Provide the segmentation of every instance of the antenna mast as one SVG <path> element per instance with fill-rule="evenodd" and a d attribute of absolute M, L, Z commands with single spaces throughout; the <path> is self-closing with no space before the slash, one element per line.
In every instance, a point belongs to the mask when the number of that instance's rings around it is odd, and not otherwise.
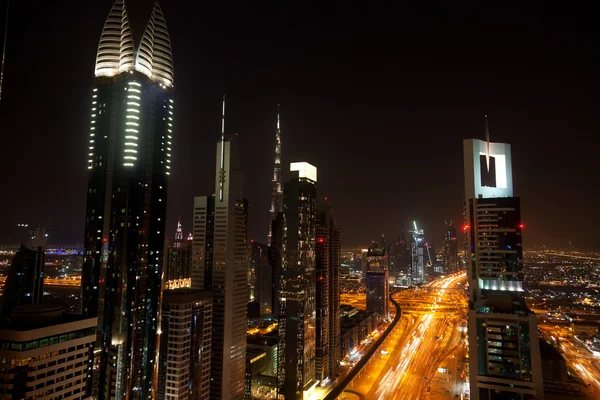
<path fill-rule="evenodd" d="M 487 171 L 489 171 L 490 165 L 490 161 L 489 163 L 490 157 L 490 137 L 489 133 L 488 118 L 486 113 L 485 118 L 485 130 L 486 150 L 486 159 Z"/>
<path fill-rule="evenodd" d="M 225 130 L 225 105 L 226 97 L 223 93 L 222 108 L 222 119 L 221 142 L 221 150 L 219 180 L 219 200 L 223 202 L 224 180 L 225 176 L 224 165 L 224 152 Z"/>
<path fill-rule="evenodd" d="M 2 49 L 3 49 L 1 65 L 0 74 L 0 101 L 1 103 L 2 93 L 2 88 L 3 78 L 5 63 L 5 59 L 7 43 L 8 26 L 8 22 L 9 8 L 10 0 L 7 0 L 6 14 L 5 25 L 5 29 L 3 41 L 3 45 Z"/>

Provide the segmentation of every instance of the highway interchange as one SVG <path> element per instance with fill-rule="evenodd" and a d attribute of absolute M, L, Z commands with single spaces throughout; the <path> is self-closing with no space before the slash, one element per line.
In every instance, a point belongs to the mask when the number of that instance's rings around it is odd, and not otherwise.
<path fill-rule="evenodd" d="M 438 279 L 418 289 L 407 289 L 393 295 L 394 300 L 398 302 L 402 311 L 401 318 L 388 337 L 360 373 L 353 380 L 342 395 L 346 399 L 382 399 L 411 400 L 422 398 L 426 393 L 434 396 L 436 392 L 443 393 L 445 398 L 463 395 L 465 384 L 454 381 L 463 379 L 464 375 L 456 371 L 458 361 L 463 357 L 466 350 L 464 331 L 466 320 L 467 302 L 463 287 L 466 282 L 465 273 Z M 451 366 L 446 374 L 447 388 L 439 385 L 440 378 L 436 374 L 438 367 L 443 364 Z"/>

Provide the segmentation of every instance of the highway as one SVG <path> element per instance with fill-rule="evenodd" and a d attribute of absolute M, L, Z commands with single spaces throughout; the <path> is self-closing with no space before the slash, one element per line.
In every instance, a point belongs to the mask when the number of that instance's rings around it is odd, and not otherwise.
<path fill-rule="evenodd" d="M 538 316 L 538 326 L 542 332 L 541 336 L 545 339 L 549 339 L 555 345 L 566 360 L 568 368 L 579 376 L 587 388 L 585 391 L 589 398 L 600 398 L 600 358 L 593 355 L 579 342 L 573 336 L 567 326 L 563 325 L 552 325 L 548 323 L 549 321 Z"/>
<path fill-rule="evenodd" d="M 351 398 L 413 400 L 423 398 L 435 376 L 438 366 L 462 346 L 462 330 L 458 328 L 464 325 L 467 308 L 466 296 L 461 289 L 467 280 L 465 274 L 461 274 L 439 279 L 420 289 L 405 290 L 394 295 L 394 300 L 400 304 L 402 315 L 400 320 L 380 347 L 381 351 L 377 352 L 368 362 L 364 369 L 356 376 L 343 395 L 347 400 Z M 453 385 L 461 390 L 465 385 Z"/>

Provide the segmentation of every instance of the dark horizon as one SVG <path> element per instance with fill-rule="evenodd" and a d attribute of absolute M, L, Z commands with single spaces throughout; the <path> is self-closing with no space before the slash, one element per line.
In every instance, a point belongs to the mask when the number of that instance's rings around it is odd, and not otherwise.
<path fill-rule="evenodd" d="M 594 20 L 598 10 L 592 6 L 504 5 L 471 4 L 447 6 L 428 4 L 391 7 L 380 1 L 373 4 L 346 3 L 342 6 L 290 3 L 251 7 L 241 2 L 206 4 L 164 0 L 160 2 L 170 31 L 175 64 L 175 113 L 173 170 L 168 201 L 168 233 L 171 238 L 180 215 L 185 233 L 191 230 L 193 196 L 210 195 L 214 190 L 216 144 L 220 134 L 220 98 L 225 91 L 228 99 L 226 131 L 243 141 L 242 164 L 246 178 L 245 195 L 250 201 L 249 239 L 266 242 L 268 224 L 277 104 L 281 104 L 282 150 L 285 182 L 290 161 L 307 161 L 318 167 L 318 197 L 327 197 L 342 232 L 342 248 L 363 247 L 385 234 L 390 242 L 416 220 L 427 238 L 439 250 L 446 220 L 461 226 L 463 201 L 462 138 L 484 138 L 484 114 L 488 114 L 491 141 L 511 143 L 515 192 L 521 198 L 525 250 L 533 246 L 566 247 L 570 239 L 576 248 L 600 250 L 594 235 L 600 216 L 593 212 L 600 196 L 592 185 L 600 179 L 600 169 L 594 165 L 598 143 L 596 125 L 600 33 Z M 0 243 L 20 243 L 26 234 L 15 227 L 18 222 L 59 225 L 50 232 L 50 243 L 81 243 L 83 239 L 87 180 L 86 149 L 94 61 L 100 33 L 112 0 L 89 3 L 71 1 L 59 6 L 38 0 L 30 2 L 12 2 L 0 116 L 0 128 L 6 141 L 0 151 L 5 191 L 1 201 Z"/>

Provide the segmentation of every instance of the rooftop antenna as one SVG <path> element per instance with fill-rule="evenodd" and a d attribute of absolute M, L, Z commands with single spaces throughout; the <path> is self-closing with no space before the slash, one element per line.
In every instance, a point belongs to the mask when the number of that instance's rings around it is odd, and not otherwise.
<path fill-rule="evenodd" d="M 1 65 L 0 74 L 0 101 L 1 103 L 2 93 L 2 87 L 4 70 L 7 40 L 8 28 L 8 24 L 9 6 L 10 0 L 7 0 L 6 13 L 5 25 L 5 29 L 3 41 L 3 49 Z"/>
<path fill-rule="evenodd" d="M 486 113 L 485 118 L 485 130 L 486 150 L 486 159 L 487 171 L 489 171 L 490 165 L 490 161 L 489 163 L 490 157 L 490 137 L 489 133 L 488 118 Z"/>
<path fill-rule="evenodd" d="M 224 152 L 225 130 L 225 107 L 226 97 L 223 93 L 222 108 L 222 118 L 221 141 L 221 149 L 220 168 L 219 187 L 220 185 L 219 194 L 219 200 L 223 202 L 224 180 L 225 176 L 224 165 Z"/>

